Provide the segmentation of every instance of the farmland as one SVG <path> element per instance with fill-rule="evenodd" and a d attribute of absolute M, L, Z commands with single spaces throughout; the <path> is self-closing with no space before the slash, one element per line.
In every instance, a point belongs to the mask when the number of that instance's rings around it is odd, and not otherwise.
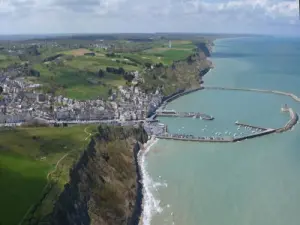
<path fill-rule="evenodd" d="M 30 67 L 37 71 L 38 76 L 32 76 L 25 78 L 44 85 L 43 91 L 53 93 L 77 100 L 83 100 L 100 98 L 107 99 L 111 90 L 115 90 L 119 87 L 128 84 L 128 78 L 123 74 L 138 71 L 142 74 L 148 69 L 155 65 L 166 66 L 170 66 L 175 61 L 184 60 L 189 56 L 193 54 L 196 47 L 191 41 L 183 40 L 173 40 L 171 48 L 168 40 L 159 40 L 144 42 L 140 42 L 120 40 L 116 41 L 108 42 L 107 46 L 115 46 L 108 48 L 94 47 L 83 45 L 76 48 L 68 48 L 66 44 L 62 47 L 54 46 L 52 47 L 46 46 L 39 48 L 31 48 L 25 51 L 29 54 L 28 57 L 23 55 L 22 58 L 30 60 Z M 0 65 L 6 66 L 17 60 L 17 58 L 9 58 L 4 55 L 0 55 Z M 107 68 L 113 68 L 117 69 L 122 68 L 123 72 L 119 73 L 107 70 Z"/>
<path fill-rule="evenodd" d="M 9 56 L 0 54 L 0 69 L 3 68 L 4 68 L 14 63 L 19 63 L 20 61 L 17 57 Z"/>

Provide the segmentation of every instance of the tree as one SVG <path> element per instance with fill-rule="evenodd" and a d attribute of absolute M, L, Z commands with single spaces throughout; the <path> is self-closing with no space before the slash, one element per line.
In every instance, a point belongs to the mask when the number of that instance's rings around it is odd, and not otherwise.
<path fill-rule="evenodd" d="M 98 75 L 101 79 L 102 78 L 105 76 L 105 73 L 101 68 L 98 73 Z"/>
<path fill-rule="evenodd" d="M 0 94 L 4 93 L 3 92 L 3 88 L 4 87 L 0 86 Z"/>
<path fill-rule="evenodd" d="M 126 81 L 131 82 L 133 81 L 131 80 L 133 80 L 135 76 L 133 74 L 129 73 L 125 73 L 123 76 Z"/>
<path fill-rule="evenodd" d="M 108 95 L 111 96 L 113 93 L 111 87 L 108 91 Z"/>
<path fill-rule="evenodd" d="M 145 65 L 147 68 L 151 68 L 151 63 L 147 62 L 146 61 Z"/>
<path fill-rule="evenodd" d="M 125 70 L 121 67 L 120 67 L 118 72 L 120 73 L 118 74 L 125 74 Z"/>

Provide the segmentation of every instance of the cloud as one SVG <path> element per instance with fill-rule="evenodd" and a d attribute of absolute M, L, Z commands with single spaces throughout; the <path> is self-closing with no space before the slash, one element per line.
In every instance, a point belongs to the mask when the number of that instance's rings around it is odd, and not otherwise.
<path fill-rule="evenodd" d="M 254 32 L 271 23 L 274 30 L 274 23 L 281 27 L 285 26 L 290 26 L 299 27 L 298 19 L 298 6 L 296 0 L 150 0 L 36 0 L 0 0 L 0 26 L 3 33 L 28 32 L 26 33 L 46 32 L 48 33 L 55 32 L 126 32 L 126 30 L 133 32 L 175 31 L 204 32 L 220 31 L 237 32 L 242 32 L 246 30 L 250 30 Z"/>

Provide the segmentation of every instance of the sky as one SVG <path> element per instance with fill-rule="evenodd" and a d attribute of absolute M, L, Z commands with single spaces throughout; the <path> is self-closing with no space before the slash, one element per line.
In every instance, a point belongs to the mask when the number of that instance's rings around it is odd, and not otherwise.
<path fill-rule="evenodd" d="M 134 33 L 175 32 L 210 33 L 243 33 L 266 34 L 277 34 L 300 35 L 300 25 L 298 4 L 298 0 L 0 0 L 0 34 L 39 34 L 62 33 Z"/>

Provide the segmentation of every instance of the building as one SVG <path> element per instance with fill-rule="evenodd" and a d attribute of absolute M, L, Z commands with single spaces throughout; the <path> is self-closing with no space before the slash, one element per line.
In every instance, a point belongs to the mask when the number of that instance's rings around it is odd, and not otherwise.
<path fill-rule="evenodd" d="M 45 102 L 46 101 L 46 97 L 45 94 L 38 94 L 37 97 L 37 101 L 41 103 L 41 102 Z"/>

